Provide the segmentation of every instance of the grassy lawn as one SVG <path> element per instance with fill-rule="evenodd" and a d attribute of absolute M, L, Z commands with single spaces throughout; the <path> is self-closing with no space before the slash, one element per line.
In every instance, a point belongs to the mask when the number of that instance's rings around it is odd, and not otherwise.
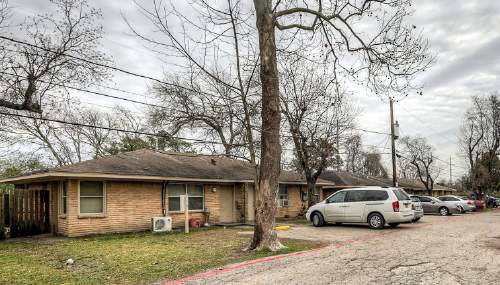
<path fill-rule="evenodd" d="M 297 216 L 299 217 L 291 218 L 278 218 L 276 219 L 277 223 L 281 225 L 292 224 L 307 224 L 311 223 L 307 221 L 305 217 L 306 216 Z"/>
<path fill-rule="evenodd" d="M 250 237 L 237 235 L 237 229 L 206 229 L 192 232 L 187 235 L 181 233 L 161 234 L 139 233 L 135 234 L 98 236 L 89 238 L 61 239 L 43 239 L 34 241 L 18 242 L 0 242 L 0 284 L 142 284 L 156 281 L 162 279 L 174 279 L 190 275 L 198 272 L 232 263 L 244 261 L 272 255 L 304 250 L 322 246 L 322 244 L 308 241 L 292 240 L 281 240 L 288 248 L 276 253 L 268 252 L 242 252 L 242 248 L 248 243 Z M 75 259 L 75 264 L 71 267 L 66 266 L 65 261 L 69 258 Z"/>

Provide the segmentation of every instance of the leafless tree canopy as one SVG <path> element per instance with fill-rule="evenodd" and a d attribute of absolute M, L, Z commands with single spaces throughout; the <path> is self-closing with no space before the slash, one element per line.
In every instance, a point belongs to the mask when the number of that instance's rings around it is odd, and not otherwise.
<path fill-rule="evenodd" d="M 345 94 L 338 94 L 335 79 L 330 76 L 325 65 L 308 65 L 306 61 L 299 56 L 286 55 L 280 58 L 280 87 L 281 110 L 283 117 L 283 125 L 284 143 L 291 141 L 294 148 L 296 168 L 304 174 L 308 183 L 309 203 L 313 203 L 312 196 L 315 186 L 316 180 L 325 168 L 339 165 L 341 161 L 338 148 L 340 139 L 353 125 L 357 115 L 356 109 Z"/>
<path fill-rule="evenodd" d="M 488 97 L 480 97 L 476 96 L 472 97 L 472 106 L 467 110 L 462 123 L 460 135 L 460 145 L 462 154 L 466 157 L 470 171 L 469 176 L 474 191 L 485 192 L 490 188 L 500 181 L 500 176 L 498 162 L 498 158 L 500 147 L 500 102 L 498 94 L 494 93 Z"/>
<path fill-rule="evenodd" d="M 64 91 L 64 86 L 79 86 L 84 87 L 107 78 L 108 74 L 103 68 L 65 56 L 70 55 L 82 57 L 90 61 L 102 63 L 110 62 L 108 58 L 101 52 L 97 48 L 102 37 L 102 26 L 96 24 L 102 16 L 99 10 L 89 7 L 86 0 L 50 0 L 57 9 L 55 14 L 46 14 L 29 17 L 20 25 L 16 27 L 19 31 L 2 30 L 2 34 L 32 44 L 32 46 L 5 40 L 1 42 L 3 47 L 0 51 L 1 60 L 0 87 L 0 106 L 12 109 L 42 113 L 42 102 L 45 96 L 51 92 Z"/>
<path fill-rule="evenodd" d="M 166 131 L 173 133 L 187 129 L 193 130 L 204 137 L 220 141 L 223 146 L 223 152 L 227 155 L 246 158 L 256 166 L 257 160 L 256 140 L 260 102 L 260 87 L 257 77 L 258 58 L 255 45 L 255 28 L 249 24 L 252 15 L 250 11 L 245 11 L 241 2 L 229 0 L 214 4 L 207 1 L 195 1 L 191 3 L 174 3 L 174 1 L 153 1 L 152 7 L 148 8 L 137 3 L 139 9 L 143 14 L 159 32 L 158 36 L 152 37 L 135 26 L 132 19 L 125 18 L 132 31 L 152 47 L 168 63 L 175 63 L 175 71 L 167 72 L 165 76 L 169 81 L 174 81 L 174 85 L 156 84 L 152 91 L 163 104 L 165 108 L 151 110 L 152 120 L 163 125 Z M 191 12 L 185 13 L 186 5 Z M 213 151 L 219 151 L 213 145 Z"/>
<path fill-rule="evenodd" d="M 433 153 L 433 147 L 429 144 L 425 138 L 417 136 L 418 137 L 411 137 L 407 136 L 400 139 L 401 147 L 403 147 L 399 150 L 402 154 L 400 158 L 408 160 L 414 167 L 418 178 L 423 184 L 428 192 L 429 195 L 432 195 L 432 191 L 435 182 L 439 175 L 441 170 L 437 163 L 435 155 Z"/>
<path fill-rule="evenodd" d="M 338 79 L 346 77 L 372 89 L 375 93 L 387 95 L 393 92 L 407 94 L 413 89 L 420 89 L 412 81 L 417 73 L 425 70 L 433 61 L 433 56 L 429 53 L 427 41 L 417 31 L 417 27 L 406 22 L 407 18 L 412 12 L 410 0 L 393 0 L 389 1 L 367 0 L 303 1 L 277 1 L 275 16 L 277 28 L 284 32 L 280 36 L 287 47 L 293 47 L 298 42 L 297 49 L 305 50 L 303 38 L 307 38 L 308 49 L 311 53 L 310 59 L 317 62 L 327 62 L 331 63 L 334 76 Z M 287 48 L 286 52 L 294 51 Z"/>

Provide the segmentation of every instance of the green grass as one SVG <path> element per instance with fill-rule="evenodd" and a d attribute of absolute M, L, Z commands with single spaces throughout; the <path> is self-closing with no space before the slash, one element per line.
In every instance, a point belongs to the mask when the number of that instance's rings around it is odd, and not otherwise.
<path fill-rule="evenodd" d="M 187 235 L 182 233 L 160 234 L 141 233 L 122 235 L 109 235 L 86 238 L 62 239 L 43 239 L 34 241 L 16 242 L 0 242 L 0 284 L 142 284 L 162 280 L 176 279 L 219 266 L 273 255 L 305 250 L 321 246 L 321 243 L 297 240 L 281 240 L 287 248 L 278 252 L 242 252 L 250 237 L 238 235 L 236 229 L 210 229 L 194 231 Z M 75 265 L 71 267 L 66 266 L 65 261 L 69 258 L 75 259 Z"/>
<path fill-rule="evenodd" d="M 277 224 L 309 224 L 310 222 L 306 220 L 305 216 L 297 216 L 299 217 L 291 218 L 278 218 L 277 220 Z"/>

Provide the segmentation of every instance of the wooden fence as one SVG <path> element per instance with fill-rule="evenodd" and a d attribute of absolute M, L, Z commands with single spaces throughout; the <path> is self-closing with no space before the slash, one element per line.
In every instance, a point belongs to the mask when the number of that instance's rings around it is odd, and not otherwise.
<path fill-rule="evenodd" d="M 49 190 L 28 190 L 20 188 L 16 189 L 0 190 L 0 229 L 6 227 L 10 229 L 11 237 L 31 235 L 50 232 L 49 209 Z"/>

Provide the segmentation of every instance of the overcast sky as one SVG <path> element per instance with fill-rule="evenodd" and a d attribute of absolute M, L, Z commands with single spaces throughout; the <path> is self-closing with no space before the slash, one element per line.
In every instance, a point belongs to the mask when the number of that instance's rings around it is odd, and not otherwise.
<path fill-rule="evenodd" d="M 414 2 L 415 14 L 409 21 L 422 31 L 425 37 L 429 39 L 431 49 L 437 57 L 437 61 L 430 70 L 420 76 L 419 81 L 425 86 L 423 96 L 411 95 L 395 104 L 395 113 L 400 125 L 402 135 L 414 135 L 419 134 L 426 137 L 435 146 L 438 157 L 446 161 L 452 156 L 454 178 L 464 172 L 464 160 L 458 156 L 457 137 L 461 118 L 470 102 L 470 96 L 474 95 L 485 96 L 492 92 L 500 89 L 500 0 L 469 0 L 465 1 L 447 0 L 419 0 Z M 112 1 L 94 1 L 90 4 L 102 10 L 104 17 L 103 25 L 106 32 L 102 47 L 114 59 L 116 66 L 155 77 L 161 78 L 164 70 L 168 70 L 169 66 L 162 63 L 143 44 L 140 40 L 130 35 L 129 29 L 123 20 L 121 14 L 125 14 L 138 25 L 146 24 L 139 15 L 133 2 L 128 0 Z M 359 127 L 366 129 L 387 132 L 389 128 L 389 105 L 367 91 L 361 90 L 353 95 L 363 111 L 359 120 Z M 14 19 L 21 19 L 28 15 L 45 11 L 50 7 L 47 0 L 10 0 L 9 4 L 14 8 Z M 110 85 L 138 93 L 146 93 L 148 82 L 145 80 L 116 73 Z M 385 147 L 390 146 L 386 135 L 364 134 L 365 143 Z M 113 107 L 116 102 L 99 98 L 82 97 L 83 102 Z M 446 169 L 441 178 L 448 178 L 449 173 Z M 141 100 L 148 100 L 147 96 L 142 96 Z"/>

